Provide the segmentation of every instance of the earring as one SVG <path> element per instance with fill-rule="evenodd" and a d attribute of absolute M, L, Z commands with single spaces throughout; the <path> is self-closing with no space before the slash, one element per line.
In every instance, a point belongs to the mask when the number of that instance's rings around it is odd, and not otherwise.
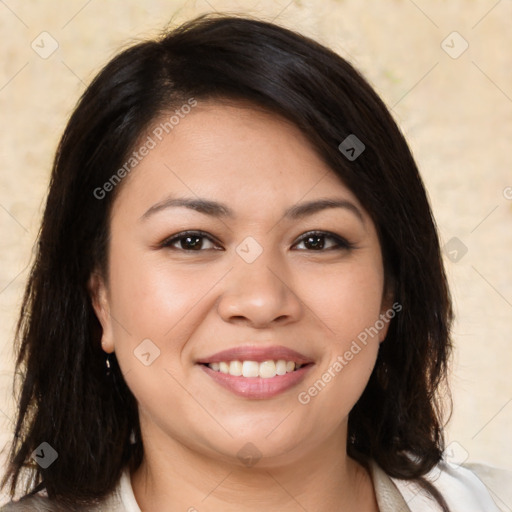
<path fill-rule="evenodd" d="M 106 376 L 109 377 L 110 377 L 111 373 L 111 367 L 110 358 L 110 354 L 107 354 L 106 357 Z"/>

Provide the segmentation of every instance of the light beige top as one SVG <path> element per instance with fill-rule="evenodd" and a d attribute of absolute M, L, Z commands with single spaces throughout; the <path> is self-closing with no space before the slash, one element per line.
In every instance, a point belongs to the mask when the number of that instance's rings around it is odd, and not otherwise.
<path fill-rule="evenodd" d="M 451 512 L 498 512 L 510 509 L 504 500 L 500 500 L 494 487 L 493 498 L 503 502 L 501 509 L 497 506 L 485 484 L 470 469 L 442 462 L 426 476 L 441 493 L 449 505 Z M 417 482 L 400 480 L 389 477 L 375 462 L 370 461 L 370 471 L 380 512 L 436 512 L 441 510 L 439 506 L 421 487 Z M 86 508 L 76 508 L 76 512 L 142 512 L 133 493 L 129 472 L 127 468 L 123 473 L 118 485 L 109 497 L 98 506 Z M 42 512 L 70 512 L 69 507 L 59 507 L 43 496 L 34 496 L 16 503 L 12 502 L 0 508 L 0 512 Z M 503 492 L 506 493 L 506 487 L 512 486 L 512 473 L 482 465 L 475 465 L 488 476 L 496 475 L 493 482 L 504 482 Z"/>

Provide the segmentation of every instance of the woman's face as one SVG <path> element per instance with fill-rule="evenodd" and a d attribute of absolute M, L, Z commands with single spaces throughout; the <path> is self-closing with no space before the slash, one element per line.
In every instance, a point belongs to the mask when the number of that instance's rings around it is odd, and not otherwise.
<path fill-rule="evenodd" d="M 270 466 L 296 460 L 312 450 L 345 448 L 347 416 L 365 388 L 387 329 L 386 313 L 391 305 L 383 297 L 384 278 L 382 258 L 375 226 L 355 196 L 319 158 L 299 130 L 284 120 L 245 105 L 199 104 L 161 140 L 154 135 L 159 122 L 148 132 L 155 144 L 122 184 L 112 210 L 108 282 L 93 281 L 94 305 L 103 327 L 103 349 L 116 354 L 127 384 L 138 401 L 145 447 L 168 442 L 223 461 L 240 464 L 263 457 L 257 464 Z M 319 200 L 330 200 L 338 206 L 322 207 Z"/>

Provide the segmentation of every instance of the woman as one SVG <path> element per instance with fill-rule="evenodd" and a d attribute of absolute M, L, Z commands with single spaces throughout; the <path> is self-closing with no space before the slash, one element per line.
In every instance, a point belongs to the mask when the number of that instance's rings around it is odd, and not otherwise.
<path fill-rule="evenodd" d="M 19 327 L 19 369 L 23 370 L 17 423 L 5 485 L 31 495 L 1 510 L 250 511 L 264 509 L 284 511 L 498 510 L 482 483 L 472 472 L 443 462 L 442 402 L 448 397 L 445 381 L 450 351 L 451 306 L 435 227 L 420 175 L 405 141 L 381 100 L 350 64 L 328 49 L 296 33 L 262 21 L 220 15 L 199 17 L 156 40 L 140 43 L 112 59 L 87 89 L 69 121 L 57 152 L 34 265 L 25 296 Z"/>

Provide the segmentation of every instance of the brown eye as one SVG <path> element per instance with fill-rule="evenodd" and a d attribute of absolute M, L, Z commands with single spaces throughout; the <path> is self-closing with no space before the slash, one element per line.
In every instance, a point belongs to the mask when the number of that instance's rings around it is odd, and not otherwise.
<path fill-rule="evenodd" d="M 297 245 L 304 244 L 307 250 L 322 252 L 326 250 L 345 249 L 349 249 L 353 247 L 348 241 L 334 234 L 326 232 L 311 232 L 305 234 L 301 239 Z M 330 240 L 331 241 L 326 244 L 326 240 Z"/>
<path fill-rule="evenodd" d="M 190 252 L 199 252 L 202 250 L 208 250 L 216 247 L 211 238 L 202 232 L 195 231 L 193 232 L 184 232 L 176 234 L 162 242 L 161 247 L 164 247 L 175 250 L 180 250 Z M 209 244 L 211 245 L 211 247 L 205 246 Z"/>

